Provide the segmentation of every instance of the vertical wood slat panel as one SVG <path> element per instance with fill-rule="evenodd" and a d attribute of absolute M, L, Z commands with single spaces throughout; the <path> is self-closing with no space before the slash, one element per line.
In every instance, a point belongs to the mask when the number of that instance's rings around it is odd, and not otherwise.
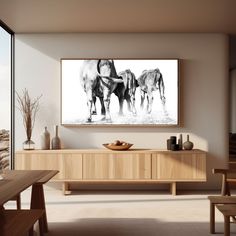
<path fill-rule="evenodd" d="M 181 153 L 182 154 L 166 153 L 160 153 L 156 154 L 152 154 L 152 171 L 153 169 L 152 177 L 153 179 L 164 180 L 206 180 L 206 154 L 202 153 L 195 153 L 193 154 L 189 153 L 185 154 Z"/>
<path fill-rule="evenodd" d="M 113 179 L 131 179 L 129 180 L 136 179 L 151 179 L 151 154 L 96 154 L 83 154 L 83 179 L 102 179 L 106 180 Z"/>
<path fill-rule="evenodd" d="M 53 169 L 61 171 L 53 178 L 56 180 L 67 180 L 65 181 L 76 180 L 141 180 L 192 181 L 206 181 L 206 152 L 198 150 L 188 151 L 180 151 L 176 152 L 152 150 L 113 152 L 97 150 L 65 150 L 49 151 L 35 150 L 33 151 L 21 151 L 16 153 L 16 160 L 15 158 L 16 169 Z"/>
<path fill-rule="evenodd" d="M 59 170 L 59 172 L 53 179 L 57 180 L 70 179 L 82 179 L 82 155 L 74 154 L 61 154 L 59 153 L 41 154 L 37 152 L 35 154 L 34 152 L 28 153 L 23 154 L 16 154 L 15 163 L 16 169 L 21 170 Z"/>

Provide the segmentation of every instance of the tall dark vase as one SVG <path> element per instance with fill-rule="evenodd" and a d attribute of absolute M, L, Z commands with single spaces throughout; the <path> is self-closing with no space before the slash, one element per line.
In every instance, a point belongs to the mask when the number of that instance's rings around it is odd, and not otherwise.
<path fill-rule="evenodd" d="M 183 148 L 183 141 L 182 134 L 180 134 L 179 137 L 178 142 L 179 146 L 179 150 L 182 150 Z"/>
<path fill-rule="evenodd" d="M 61 141 L 58 135 L 58 125 L 57 125 L 54 127 L 55 131 L 55 137 L 53 137 L 51 145 L 52 145 L 52 149 L 61 149 Z"/>

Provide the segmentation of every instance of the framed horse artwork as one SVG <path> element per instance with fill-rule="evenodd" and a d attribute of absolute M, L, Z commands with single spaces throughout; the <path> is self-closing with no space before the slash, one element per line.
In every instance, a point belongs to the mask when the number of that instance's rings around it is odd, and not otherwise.
<path fill-rule="evenodd" d="M 98 59 L 91 58 L 87 59 L 61 59 L 61 125 L 101 126 L 179 126 L 179 59 L 116 59 L 100 58 Z"/>

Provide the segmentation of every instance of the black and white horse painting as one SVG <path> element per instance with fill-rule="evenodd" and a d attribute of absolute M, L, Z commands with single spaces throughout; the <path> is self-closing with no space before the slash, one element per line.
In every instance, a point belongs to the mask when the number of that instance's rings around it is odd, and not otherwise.
<path fill-rule="evenodd" d="M 61 119 L 63 125 L 152 125 L 169 126 L 178 125 L 178 107 L 179 103 L 178 98 L 178 59 L 148 59 L 143 60 L 137 59 L 133 60 L 121 59 L 61 59 L 62 80 L 61 85 L 62 115 Z"/>

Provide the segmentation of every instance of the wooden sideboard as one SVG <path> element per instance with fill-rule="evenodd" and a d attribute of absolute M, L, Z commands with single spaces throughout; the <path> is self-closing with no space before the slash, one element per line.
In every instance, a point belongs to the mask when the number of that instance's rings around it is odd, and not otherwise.
<path fill-rule="evenodd" d="M 114 151 L 103 149 L 70 149 L 63 149 L 61 150 L 44 150 L 22 151 L 17 151 L 15 157 L 15 165 L 16 169 L 32 170 L 43 169 L 50 169 L 59 170 L 59 172 L 52 180 L 63 182 L 63 190 L 64 194 L 69 194 L 69 183 L 74 182 L 91 182 L 136 183 L 170 183 L 172 195 L 176 195 L 176 182 L 206 182 L 206 152 L 201 150 L 181 151 L 173 151 L 146 149 L 133 149 L 125 151 Z"/>

